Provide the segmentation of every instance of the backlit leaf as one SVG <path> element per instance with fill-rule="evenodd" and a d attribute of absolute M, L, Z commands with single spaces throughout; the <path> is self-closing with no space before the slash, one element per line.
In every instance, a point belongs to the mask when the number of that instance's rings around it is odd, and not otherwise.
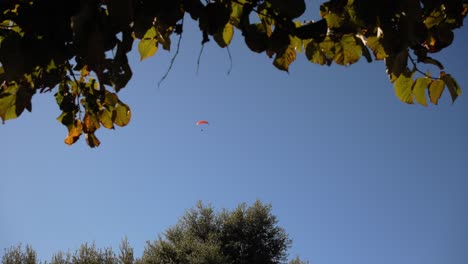
<path fill-rule="evenodd" d="M 16 110 L 16 94 L 19 88 L 17 84 L 13 82 L 13 84 L 0 86 L 0 119 L 1 117 L 3 123 L 8 120 L 13 119 L 18 117 Z"/>
<path fill-rule="evenodd" d="M 413 86 L 413 94 L 416 101 L 420 104 L 424 106 L 427 106 L 426 94 L 426 90 L 427 90 L 432 81 L 430 78 L 426 77 L 417 78 Z"/>
<path fill-rule="evenodd" d="M 213 36 L 214 39 L 221 48 L 223 48 L 229 45 L 233 37 L 234 33 L 234 29 L 231 23 L 227 23 L 223 29 L 215 33 Z"/>
<path fill-rule="evenodd" d="M 80 120 L 74 120 L 76 121 L 72 123 L 74 124 L 69 125 L 68 128 L 69 132 L 68 135 L 64 141 L 66 144 L 71 145 L 75 143 L 78 140 L 82 133 L 82 124 Z"/>
<path fill-rule="evenodd" d="M 131 116 L 131 111 L 128 105 L 125 104 L 121 102 L 120 101 L 115 109 L 114 108 L 113 115 L 113 122 L 118 126 L 125 126 L 130 122 Z"/>
<path fill-rule="evenodd" d="M 296 52 L 294 48 L 290 46 L 283 52 L 277 54 L 273 63 L 278 69 L 288 72 L 289 70 L 289 66 L 296 58 Z"/>
<path fill-rule="evenodd" d="M 413 104 L 413 100 L 412 87 L 414 82 L 412 78 L 413 73 L 408 70 L 403 73 L 399 75 L 399 76 L 394 83 L 395 92 L 397 97 L 402 101 L 409 104 Z"/>
<path fill-rule="evenodd" d="M 323 65 L 327 63 L 327 60 L 319 45 L 313 41 L 311 41 L 307 43 L 305 54 L 306 52 L 306 56 L 310 62 L 318 64 Z"/>
<path fill-rule="evenodd" d="M 155 39 L 142 39 L 139 43 L 138 48 L 139 54 L 140 52 L 140 60 L 143 61 L 143 60 L 152 56 L 156 54 L 158 48 L 157 45 L 157 40 Z"/>
<path fill-rule="evenodd" d="M 441 80 L 435 80 L 430 84 L 429 89 L 429 95 L 431 102 L 435 105 L 439 104 L 438 103 L 438 101 L 442 95 L 444 88 L 444 82 Z"/>
<path fill-rule="evenodd" d="M 372 50 L 376 60 L 382 60 L 389 56 L 388 55 L 387 53 L 386 53 L 381 41 L 381 38 L 379 38 L 375 36 L 370 36 L 372 37 L 367 38 L 366 42 L 368 47 Z"/>
<path fill-rule="evenodd" d="M 457 97 L 461 95 L 462 91 L 461 92 L 461 88 L 458 83 L 450 74 L 446 74 L 443 72 L 442 72 L 440 77 L 447 87 L 451 95 L 452 101 L 453 103 L 457 98 Z"/>
<path fill-rule="evenodd" d="M 362 50 L 361 46 L 357 43 L 356 39 L 353 34 L 346 34 L 348 35 L 344 35 L 340 41 L 337 46 L 337 49 L 335 53 L 334 60 L 337 64 L 344 65 L 348 65 L 353 64 L 359 60 L 362 54 Z"/>
<path fill-rule="evenodd" d="M 94 133 L 98 128 L 99 130 L 100 126 L 97 116 L 93 113 L 86 113 L 83 120 L 83 131 L 86 133 Z"/>
<path fill-rule="evenodd" d="M 157 44 L 158 44 L 156 39 L 157 33 L 155 27 L 150 27 L 145 34 L 141 40 L 138 45 L 138 49 L 140 56 L 140 60 L 142 61 L 147 58 L 152 56 L 156 53 L 158 48 Z"/>
<path fill-rule="evenodd" d="M 112 111 L 110 111 L 107 109 L 103 109 L 99 112 L 98 117 L 100 122 L 105 128 L 109 129 L 113 129 L 114 127 L 112 119 Z"/>

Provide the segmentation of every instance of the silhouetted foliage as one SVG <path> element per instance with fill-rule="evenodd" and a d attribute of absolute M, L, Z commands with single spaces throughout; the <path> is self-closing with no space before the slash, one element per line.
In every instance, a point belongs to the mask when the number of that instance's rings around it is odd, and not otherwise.
<path fill-rule="evenodd" d="M 141 258 L 135 259 L 133 249 L 126 238 L 121 242 L 118 255 L 110 248 L 99 249 L 93 244 L 83 243 L 74 254 L 61 252 L 54 255 L 49 263 L 54 264 L 187 264 L 271 264 L 286 263 L 287 251 L 292 242 L 282 227 L 278 227 L 276 217 L 271 213 L 272 206 L 263 204 L 258 200 L 249 208 L 244 202 L 232 211 L 224 210 L 217 212 L 210 206 L 206 206 L 199 202 L 196 207 L 187 211 L 174 226 L 167 229 L 164 235 L 152 242 L 148 241 Z M 6 250 L 2 258 L 2 264 L 38 264 L 36 253 L 29 245 L 23 249 L 20 245 Z M 292 264 L 306 264 L 297 257 L 288 263 Z"/>

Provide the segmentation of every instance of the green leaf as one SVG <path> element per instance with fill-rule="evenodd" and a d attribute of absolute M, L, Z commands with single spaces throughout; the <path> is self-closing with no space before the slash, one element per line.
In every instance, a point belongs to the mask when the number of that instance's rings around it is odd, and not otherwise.
<path fill-rule="evenodd" d="M 230 43 L 233 37 L 234 33 L 234 29 L 231 23 L 227 23 L 224 28 L 223 28 L 217 32 L 213 35 L 214 40 L 216 41 L 221 48 L 227 47 Z"/>
<path fill-rule="evenodd" d="M 348 65 L 356 63 L 360 58 L 362 54 L 362 48 L 357 42 L 354 34 L 348 34 L 343 36 L 336 47 L 336 51 L 335 53 L 334 60 L 337 64 L 344 65 Z"/>
<path fill-rule="evenodd" d="M 413 104 L 413 102 L 412 87 L 414 82 L 412 78 L 413 74 L 411 71 L 407 70 L 405 72 L 399 75 L 399 76 L 394 83 L 395 92 L 397 97 L 402 101 L 409 104 Z"/>
<path fill-rule="evenodd" d="M 330 1 L 325 3 L 320 6 L 320 13 L 321 17 L 325 19 L 329 28 L 333 29 L 334 28 L 339 28 L 343 25 L 344 19 L 343 14 L 340 13 L 339 10 L 341 11 L 339 7 L 333 6 L 339 4 L 338 2 L 344 2 L 342 1 Z"/>
<path fill-rule="evenodd" d="M 9 84 L 11 85 L 3 84 L 0 88 L 0 119 L 1 117 L 3 123 L 8 120 L 13 119 L 18 117 L 16 109 L 16 94 L 19 88 L 19 86 L 15 83 Z"/>
<path fill-rule="evenodd" d="M 103 109 L 99 112 L 98 117 L 100 122 L 105 128 L 110 129 L 114 129 L 114 127 L 112 117 L 112 111 L 110 111 L 107 109 Z"/>
<path fill-rule="evenodd" d="M 119 101 L 116 108 L 114 109 L 112 118 L 114 123 L 118 126 L 122 126 L 121 127 L 125 126 L 130 122 L 131 116 L 131 111 L 128 105 L 125 104 Z"/>
<path fill-rule="evenodd" d="M 367 46 L 372 50 L 376 60 L 382 60 L 388 57 L 388 54 L 386 53 L 384 48 L 382 44 L 382 39 L 375 36 L 370 36 L 372 37 L 367 38 L 366 43 L 367 41 Z"/>
<path fill-rule="evenodd" d="M 158 47 L 157 46 L 157 40 L 155 39 L 144 39 L 140 41 L 138 46 L 138 50 L 140 54 L 140 61 L 142 61 L 145 59 L 155 55 L 157 51 Z"/>
<path fill-rule="evenodd" d="M 230 20 L 233 25 L 238 28 L 239 28 L 240 21 L 243 13 L 243 11 L 244 5 L 248 2 L 245 0 L 238 0 L 236 1 L 231 1 L 231 9 Z"/>
<path fill-rule="evenodd" d="M 140 56 L 140 60 L 142 61 L 147 58 L 153 56 L 157 51 L 158 47 L 157 45 L 158 43 L 156 39 L 157 33 L 155 27 L 150 27 L 145 34 L 143 38 L 139 43 L 138 45 L 138 49 Z"/>
<path fill-rule="evenodd" d="M 305 50 L 306 56 L 310 62 L 318 64 L 323 65 L 327 63 L 327 59 L 326 59 L 325 55 L 319 45 L 315 41 L 311 41 L 306 44 L 306 52 Z"/>
<path fill-rule="evenodd" d="M 413 86 L 413 95 L 417 102 L 423 106 L 427 106 L 426 95 L 426 91 L 431 83 L 432 81 L 430 78 L 426 77 L 417 78 Z"/>
<path fill-rule="evenodd" d="M 445 84 L 447 87 L 451 95 L 452 100 L 453 104 L 459 95 L 460 96 L 462 92 L 461 89 L 461 88 L 458 83 L 450 74 L 446 74 L 443 72 L 442 71 L 440 78 Z"/>
<path fill-rule="evenodd" d="M 273 63 L 278 69 L 288 72 L 289 70 L 289 66 L 296 58 L 296 53 L 294 47 L 290 46 L 283 52 L 277 54 Z"/>
<path fill-rule="evenodd" d="M 334 41 L 328 36 L 319 44 L 319 48 L 323 53 L 327 59 L 328 60 L 333 60 L 335 56 L 336 50 L 336 46 Z"/>
<path fill-rule="evenodd" d="M 430 84 L 429 89 L 429 95 L 431 102 L 435 105 L 439 104 L 438 103 L 438 101 L 441 97 L 444 89 L 444 82 L 441 80 L 435 80 Z"/>

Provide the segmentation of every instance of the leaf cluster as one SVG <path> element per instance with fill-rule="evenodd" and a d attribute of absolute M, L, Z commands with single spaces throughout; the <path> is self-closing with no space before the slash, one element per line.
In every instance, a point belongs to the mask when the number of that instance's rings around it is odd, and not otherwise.
<path fill-rule="evenodd" d="M 304 52 L 308 60 L 319 65 L 337 64 L 346 66 L 356 63 L 363 56 L 369 63 L 373 60 L 384 60 L 389 79 L 394 85 L 397 97 L 407 103 L 417 102 L 427 106 L 426 95 L 436 105 L 446 87 L 449 91 L 453 101 L 461 94 L 461 88 L 452 76 L 444 71 L 442 63 L 430 56 L 451 45 L 454 38 L 453 30 L 462 26 L 468 11 L 468 1 L 412 0 L 330 0 L 320 6 L 321 19 L 317 21 L 299 21 L 306 9 L 305 0 L 214 0 L 203 2 L 199 0 L 77 0 L 63 1 L 17 0 L 19 1 L 0 1 L 0 118 L 4 121 L 18 117 L 26 110 L 32 111 L 31 98 L 38 92 L 49 92 L 53 90 L 62 114 L 58 119 L 69 131 L 64 143 L 73 144 L 84 133 L 89 146 L 94 147 L 100 145 L 95 133 L 100 127 L 111 128 L 128 124 L 131 115 L 130 108 L 117 97 L 118 92 L 127 85 L 133 74 L 127 56 L 136 41 L 141 60 L 154 56 L 160 48 L 169 51 L 171 47 L 171 36 L 183 34 L 183 17 L 188 16 L 198 23 L 203 45 L 213 39 L 222 49 L 228 47 L 236 31 L 240 32 L 250 50 L 259 53 L 265 53 L 279 70 L 288 71 L 298 54 Z M 433 65 L 439 72 L 432 75 L 419 69 L 421 64 Z"/>

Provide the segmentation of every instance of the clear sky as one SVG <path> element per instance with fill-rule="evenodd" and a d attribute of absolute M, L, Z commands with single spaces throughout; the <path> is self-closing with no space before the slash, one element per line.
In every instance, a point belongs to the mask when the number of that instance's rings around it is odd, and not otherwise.
<path fill-rule="evenodd" d="M 76 250 L 81 243 L 94 241 L 98 247 L 112 246 L 115 250 L 126 235 L 139 257 L 147 240 L 153 240 L 200 200 L 217 208 L 233 208 L 241 202 L 253 203 L 256 199 L 273 204 L 273 212 L 293 241 L 289 257 L 298 256 L 315 264 L 396 264 L 465 264 L 468 257 L 468 115 L 468 96 L 466 91 L 453 106 L 449 94 L 444 94 L 439 106 L 406 105 L 395 97 L 393 87 L 389 82 L 382 61 L 369 64 L 364 61 L 347 68 L 339 66 L 326 67 L 310 64 L 302 53 L 287 74 L 276 69 L 265 55 L 250 53 L 238 31 L 231 47 L 233 68 L 228 76 L 229 60 L 226 50 L 218 48 L 213 41 L 206 45 L 197 75 L 195 69 L 202 35 L 191 32 L 189 24 L 184 34 L 181 51 L 169 76 L 158 89 L 157 83 L 166 70 L 172 54 L 161 50 L 152 58 L 139 62 L 137 53 L 130 55 L 135 75 L 127 87 L 121 91 L 120 98 L 131 106 L 133 113 L 132 121 L 127 127 L 109 131 L 101 129 L 97 134 L 103 144 L 97 149 L 89 149 L 82 138 L 72 147 L 65 145 L 66 129 L 54 119 L 60 114 L 52 94 L 35 95 L 33 111 L 0 126 L 0 250 L 20 242 L 34 246 L 43 261 L 59 250 Z M 455 42 L 448 50 L 436 55 L 467 92 L 466 52 L 468 29 L 456 30 Z M 204 118 L 211 123 L 201 131 L 194 123 Z"/>

